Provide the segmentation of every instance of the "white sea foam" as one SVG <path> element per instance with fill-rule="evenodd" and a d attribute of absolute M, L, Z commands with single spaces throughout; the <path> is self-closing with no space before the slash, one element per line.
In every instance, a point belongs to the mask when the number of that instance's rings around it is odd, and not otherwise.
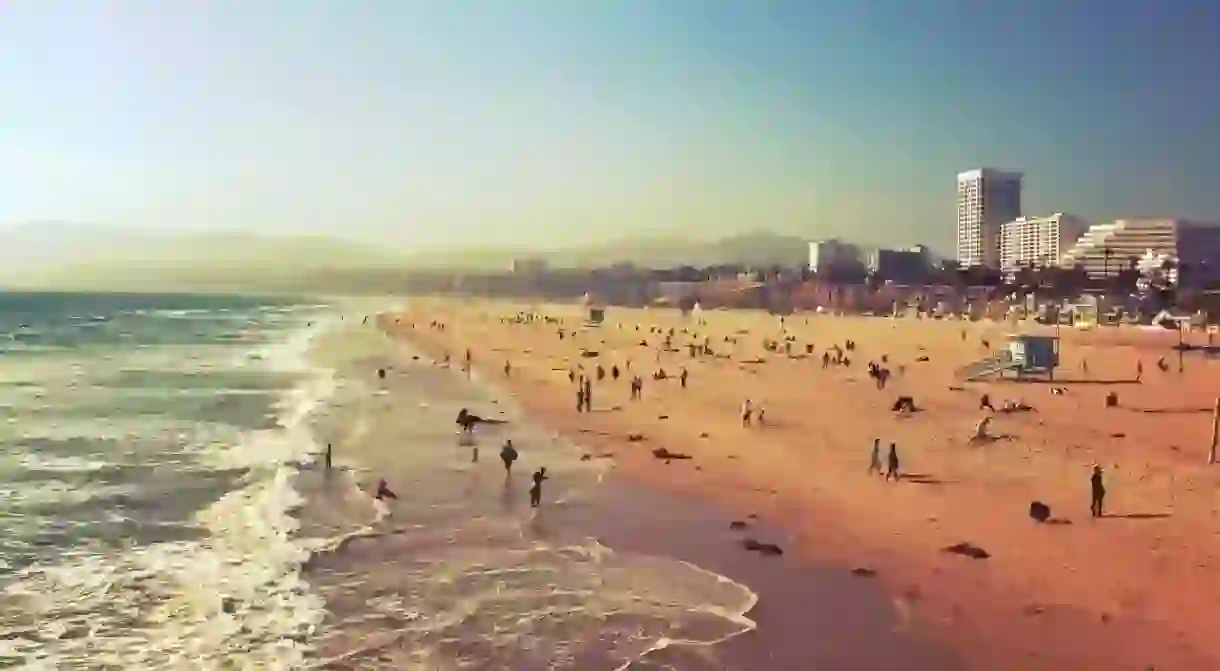
<path fill-rule="evenodd" d="M 308 548 L 292 537 L 298 525 L 291 513 L 302 501 L 292 487 L 297 466 L 318 451 L 307 425 L 310 413 L 334 390 L 332 371 L 310 371 L 305 355 L 313 339 L 330 324 L 321 322 L 279 346 L 265 349 L 266 363 L 275 372 L 304 374 L 301 384 L 285 393 L 277 406 L 281 429 L 251 433 L 224 449 L 214 441 L 202 447 L 205 466 L 248 469 L 243 485 L 196 515 L 196 524 L 210 533 L 206 541 L 157 543 L 119 553 L 96 554 L 66 550 L 59 564 L 28 566 L 0 595 L 0 663 L 20 663 L 31 669 L 118 667 L 149 669 L 286 669 L 302 667 L 308 638 L 323 617 L 323 603 L 300 578 L 300 568 L 309 556 Z M 44 436 L 71 437 L 91 428 L 104 428 L 117 437 L 125 434 L 122 427 L 94 421 L 59 428 L 42 426 Z M 90 467 L 88 460 L 71 464 L 50 459 L 41 466 Z M 48 488 L 47 496 L 92 496 L 93 489 L 75 494 Z"/>

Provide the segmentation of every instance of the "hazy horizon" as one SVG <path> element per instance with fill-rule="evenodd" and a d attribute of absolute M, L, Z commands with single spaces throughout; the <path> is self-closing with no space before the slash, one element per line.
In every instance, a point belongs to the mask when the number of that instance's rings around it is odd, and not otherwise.
<path fill-rule="evenodd" d="M 1220 220 L 1220 41 L 1220 4 L 1191 0 L 1152 4 L 1133 0 L 964 4 L 953 0 L 852 2 L 534 1 L 495 4 L 468 2 L 155 2 L 92 3 L 46 0 L 0 6 L 0 106 L 0 223 L 53 220 L 171 232 L 225 230 L 281 235 L 317 234 L 402 248 L 492 246 L 563 248 L 640 236 L 707 238 L 759 230 L 947 249 L 953 234 L 953 174 L 984 165 L 1025 172 L 1025 210 L 1035 215 L 1063 210 L 1097 220 L 1140 213 Z"/>

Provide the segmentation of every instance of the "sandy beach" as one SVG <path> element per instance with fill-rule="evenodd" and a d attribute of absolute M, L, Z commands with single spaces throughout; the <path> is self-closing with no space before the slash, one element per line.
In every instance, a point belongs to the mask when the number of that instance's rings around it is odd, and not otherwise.
<path fill-rule="evenodd" d="M 696 497 L 606 476 L 612 470 L 609 459 L 585 458 L 586 434 L 571 442 L 522 412 L 499 380 L 466 375 L 371 327 L 353 326 L 330 333 L 315 347 L 315 360 L 335 370 L 339 388 L 314 430 L 336 449 L 334 470 L 310 469 L 297 481 L 306 501 L 299 512 L 304 536 L 331 540 L 332 551 L 319 552 L 306 568 L 307 579 L 327 602 L 326 634 L 316 643 L 316 669 L 602 669 L 720 671 L 861 667 L 939 670 L 959 668 L 952 654 L 925 643 L 903 626 L 879 584 L 792 559 L 721 550 L 740 542 L 744 532 L 729 528 L 729 509 Z M 453 416 L 459 406 L 510 420 L 505 426 L 480 428 L 472 441 L 456 437 Z M 540 507 L 532 510 L 525 499 L 528 471 L 542 465 L 552 474 Z M 520 446 L 523 472 L 506 478 L 495 452 L 506 437 Z M 368 493 L 380 477 L 401 497 L 383 507 L 372 503 Z M 782 539 L 782 529 L 750 517 L 748 534 L 771 541 Z M 687 642 L 647 652 L 662 639 Z"/>
<path fill-rule="evenodd" d="M 1216 467 L 1206 465 L 1217 364 L 1188 354 L 1181 372 L 1171 349 L 1177 333 L 1122 329 L 1063 333 L 1061 366 L 1056 383 L 957 382 L 953 370 L 981 357 L 1014 329 L 1007 324 L 819 316 L 786 318 L 751 312 L 704 312 L 699 323 L 672 310 L 611 309 L 601 327 L 584 328 L 581 307 L 419 300 L 405 314 L 382 318 L 382 326 L 439 359 L 449 356 L 456 366 L 469 347 L 476 372 L 508 390 L 533 419 L 581 444 L 593 459 L 612 459 L 624 481 L 713 502 L 743 521 L 751 514 L 781 530 L 773 541 L 812 564 L 856 571 L 884 587 L 898 624 L 957 651 L 971 669 L 1202 669 L 1220 666 L 1220 648 L 1210 629 L 1218 618 Z M 903 478 L 895 484 L 866 472 L 873 438 L 897 444 Z M 1000 409 L 1007 400 L 1032 406 L 1032 412 L 992 413 L 989 441 L 971 441 L 983 393 Z M 1105 517 L 1089 517 L 1089 476 L 1094 463 L 1102 466 L 1107 492 Z M 578 414 L 571 372 L 593 376 L 592 412 Z M 850 365 L 822 366 L 822 353 L 851 339 Z M 867 376 L 866 363 L 884 358 L 893 375 L 882 390 Z M 1027 514 L 1034 500 L 1050 505 L 1054 524 L 1036 524 Z M 764 424 L 741 425 L 745 400 L 766 410 Z M 980 560 L 943 550 L 964 541 L 990 555 Z M 520 324 L 508 320 L 524 310 L 564 321 Z M 914 398 L 917 413 L 894 413 L 889 407 L 902 394 Z M 692 357 L 687 344 L 706 341 L 715 355 Z M 632 401 L 628 379 L 643 377 L 642 399 Z M 658 447 L 692 457 L 661 461 L 652 454 Z M 733 538 L 724 538 L 723 553 L 746 553 Z M 1119 395 L 1118 408 L 1104 407 L 1109 392 Z M 778 352 L 765 351 L 764 340 L 780 340 Z M 677 377 L 684 368 L 690 375 L 685 389 Z M 672 327 L 672 348 L 662 345 Z"/>

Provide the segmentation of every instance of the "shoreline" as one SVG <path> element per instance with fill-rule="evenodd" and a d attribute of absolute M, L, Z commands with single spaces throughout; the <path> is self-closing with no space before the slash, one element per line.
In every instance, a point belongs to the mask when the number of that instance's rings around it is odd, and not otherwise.
<path fill-rule="evenodd" d="M 730 529 L 727 512 L 700 500 L 638 485 L 593 462 L 601 476 L 575 501 L 549 488 L 538 518 L 521 529 L 528 535 L 563 543 L 594 541 L 611 552 L 605 580 L 610 605 L 624 598 L 664 603 L 671 597 L 691 608 L 674 621 L 676 632 L 691 632 L 695 640 L 659 648 L 620 668 L 636 671 L 670 668 L 698 671 L 752 671 L 759 668 L 782 669 L 837 668 L 836 661 L 865 661 L 864 669 L 950 670 L 958 667 L 942 652 L 917 640 L 895 623 L 886 598 L 873 582 L 832 568 L 814 567 L 787 557 L 764 557 L 740 548 L 743 531 Z M 397 423 L 394 416 L 368 415 L 367 439 L 346 442 L 335 421 L 323 432 L 335 436 L 340 478 L 312 477 L 302 518 L 326 520 L 343 519 L 340 509 L 354 505 L 353 516 L 360 515 L 361 491 L 348 486 L 349 474 L 365 480 L 383 474 L 408 492 L 389 526 L 347 533 L 348 539 L 329 551 L 315 553 L 308 566 L 309 578 L 328 599 L 327 634 L 319 641 L 316 668 L 370 668 L 385 660 L 403 661 L 402 622 L 389 621 L 376 628 L 363 623 L 363 600 L 380 600 L 411 569 L 402 558 L 425 545 L 445 552 L 433 533 L 412 523 L 413 509 L 430 506 L 427 494 L 415 490 L 386 447 L 397 442 L 380 422 Z M 491 391 L 490 402 L 514 420 L 510 435 L 523 438 L 526 458 L 554 433 L 494 378 L 461 380 L 462 373 L 427 360 L 410 362 L 399 339 L 387 340 L 394 356 L 343 337 L 349 350 L 360 351 L 358 368 L 388 366 L 387 394 L 377 401 L 365 391 L 355 394 L 376 406 L 406 408 L 415 398 L 398 392 L 396 385 L 440 380 L 440 394 L 451 384 Z M 788 546 L 780 531 L 765 521 L 751 521 L 749 533 Z M 578 462 L 588 443 L 577 435 L 558 444 L 568 459 Z M 643 584 L 619 584 L 618 569 L 637 565 Z M 497 482 L 498 463 L 473 469 L 483 473 L 481 490 Z M 476 523 L 489 511 L 474 499 L 463 517 Z M 682 567 L 688 566 L 653 588 L 661 591 L 651 595 L 647 583 Z M 444 430 L 451 437 L 441 445 L 416 444 L 425 451 L 453 445 L 447 415 Z M 686 601 L 697 593 L 710 599 L 705 607 Z M 357 574 L 369 581 L 363 588 L 352 586 Z M 561 468 L 555 477 L 561 488 L 568 478 Z M 587 661 L 583 668 L 603 668 L 603 661 Z M 494 447 L 495 436 L 484 435 L 485 448 Z M 737 591 L 745 589 L 752 597 L 743 603 Z M 426 355 L 414 342 L 410 349 Z"/>
<path fill-rule="evenodd" d="M 952 652 L 925 640 L 895 613 L 889 595 L 871 576 L 859 577 L 838 566 L 815 562 L 799 556 L 766 557 L 747 552 L 738 544 L 746 537 L 789 546 L 787 532 L 770 521 L 745 517 L 750 527 L 742 531 L 728 528 L 735 517 L 725 508 L 698 497 L 644 485 L 612 471 L 599 495 L 608 514 L 584 522 L 604 544 L 619 552 L 674 558 L 748 587 L 757 595 L 754 605 L 743 614 L 756 626 L 715 643 L 710 653 L 717 671 L 840 669 L 926 671 L 948 671 L 965 668 Z M 662 668 L 691 669 L 681 663 L 699 655 L 699 649 L 680 648 L 652 653 L 648 660 Z"/>
<path fill-rule="evenodd" d="M 897 608 L 909 614 L 922 636 L 959 651 L 973 668 L 1147 668 L 1209 668 L 1218 657 L 1217 651 L 1158 616 L 1212 592 L 1212 582 L 1197 594 L 1167 586 L 1182 583 L 1158 575 L 1151 593 L 1131 594 L 1132 587 L 1119 587 L 1118 596 L 1086 591 L 1091 581 L 1056 581 L 1028 573 L 1011 558 L 1027 544 L 1038 553 L 1016 560 L 1060 566 L 1076 576 L 1083 548 L 1115 546 L 1101 555 L 1100 590 L 1110 578 L 1136 580 L 1150 572 L 1128 548 L 1156 542 L 1159 533 L 1147 538 L 1133 525 L 1113 541 L 1100 536 L 1099 526 L 1031 528 L 1022 508 L 1004 513 L 1005 538 L 994 533 L 995 519 L 963 512 L 986 505 L 988 498 L 973 487 L 954 496 L 926 494 L 951 487 L 913 487 L 908 483 L 886 495 L 881 485 L 862 483 L 846 490 L 841 478 L 867 463 L 864 438 L 847 460 L 860 464 L 852 467 L 836 455 L 822 474 L 817 461 L 783 452 L 790 443 L 821 435 L 821 440 L 838 445 L 844 439 L 833 422 L 811 426 L 799 418 L 800 408 L 773 401 L 767 405 L 775 426 L 748 438 L 760 450 L 775 450 L 775 459 L 815 469 L 805 492 L 763 483 L 783 476 L 766 460 L 729 452 L 718 434 L 738 432 L 733 425 L 740 396 L 728 399 L 702 398 L 719 418 L 706 415 L 710 408 L 695 408 L 714 436 L 702 439 L 677 422 L 659 420 L 624 402 L 626 393 L 611 396 L 620 411 L 579 416 L 572 411 L 571 389 L 559 360 L 576 363 L 574 344 L 554 341 L 555 327 L 496 325 L 497 317 L 537 308 L 490 302 L 455 304 L 422 301 L 399 319 L 417 321 L 415 329 L 385 321 L 382 325 L 439 358 L 447 351 L 456 354 L 467 342 L 476 347 L 475 367 L 494 380 L 503 356 L 517 359 L 508 385 L 531 416 L 595 451 L 614 452 L 620 475 L 641 484 L 717 502 L 734 511 L 753 511 L 780 524 L 796 540 L 795 551 L 813 562 L 875 569 L 893 597 Z M 948 358 L 950 346 L 962 349 L 954 337 L 932 335 L 960 327 L 975 336 L 1002 333 L 1006 324 L 906 324 L 903 329 L 918 327 L 933 359 Z M 898 327 L 879 319 L 818 318 L 816 326 L 837 334 L 859 332 L 862 346 Z M 625 437 L 633 425 L 647 433 L 646 443 L 695 454 L 694 462 L 663 465 Z M 990 467 L 981 454 L 958 457 L 965 465 L 945 464 L 943 456 L 929 451 L 916 457 L 916 465 L 925 460 L 961 470 L 944 478 L 951 486 L 977 475 L 969 471 Z M 973 541 L 984 536 L 993 559 L 982 562 L 942 554 L 938 549 L 955 541 Z M 851 386 L 843 390 L 849 398 L 823 402 L 850 424 L 852 415 L 862 417 L 863 392 Z M 771 372 L 742 372 L 699 364 L 693 378 L 728 377 L 743 389 L 751 377 Z M 1127 353 L 1112 362 L 1105 359 L 1117 345 L 1103 343 L 1087 353 L 1097 372 L 1132 363 Z M 674 313 L 640 310 L 620 310 L 622 323 L 677 322 Z M 912 427 L 919 419 L 894 424 L 901 444 L 912 442 L 916 432 L 931 430 L 939 440 L 947 440 L 944 426 Z M 652 350 L 621 342 L 602 345 L 602 356 L 647 356 L 652 369 Z M 1179 462 L 1180 456 L 1146 458 L 1140 484 Z M 775 317 L 732 313 L 712 315 L 755 330 Z M 899 498 L 901 516 L 861 516 L 861 504 L 885 510 L 888 498 Z M 691 405 L 666 388 L 661 404 L 671 413 L 692 412 Z M 1019 459 L 1035 462 L 1039 474 L 1052 462 L 1041 445 Z M 575 322 L 581 318 L 578 306 L 549 306 L 541 309 Z M 1164 392 L 1147 384 L 1137 388 L 1121 388 L 1124 396 L 1156 397 Z M 1032 393 L 1011 385 L 993 384 L 981 388 L 993 394 Z M 1161 428 L 1146 430 L 1133 424 L 1129 429 L 1138 439 L 1165 433 Z M 619 335 L 610 322 L 592 336 L 608 340 Z M 444 334 L 426 327 L 429 318 L 447 322 Z M 953 396 L 940 393 L 931 402 L 951 405 Z M 1167 605 L 1154 610 L 1148 600 L 1170 598 Z M 1155 335 L 1134 333 L 1121 336 L 1141 340 Z M 1214 477 L 1194 471 L 1190 477 L 1195 481 Z M 1064 472 L 1054 474 L 1055 483 L 1073 477 Z M 819 353 L 830 340 L 819 334 Z M 1104 387 L 1078 387 L 1100 395 Z M 1067 546 L 1045 537 L 1058 533 Z M 1192 369 L 1207 368 L 1207 362 L 1191 362 Z M 886 345 L 891 354 L 903 356 L 892 343 Z M 1112 607 L 1103 604 L 1115 598 L 1123 599 Z M 645 331 L 640 339 L 658 339 Z M 1130 469 L 1130 455 L 1120 457 Z M 1166 491 L 1148 492 L 1164 498 Z M 965 426 L 948 429 L 961 433 Z M 1163 555 L 1154 564 L 1164 565 Z"/>
<path fill-rule="evenodd" d="M 732 514 L 737 509 L 694 493 L 650 483 L 614 464 L 598 487 L 593 508 L 567 514 L 565 523 L 587 530 L 612 552 L 673 559 L 747 587 L 757 595 L 752 607 L 741 614 L 755 624 L 754 628 L 731 634 L 716 643 L 679 644 L 655 651 L 624 669 L 705 669 L 709 671 L 737 671 L 838 668 L 917 671 L 949 671 L 964 668 L 953 652 L 929 641 L 910 626 L 909 615 L 894 607 L 893 599 L 873 575 L 854 576 L 850 566 L 834 564 L 793 553 L 795 541 L 787 531 L 768 518 L 752 513 Z M 556 427 L 539 416 L 538 408 L 495 374 L 476 365 L 467 382 L 493 391 L 501 410 L 511 403 L 513 415 L 554 432 Z M 593 432 L 559 430 L 569 443 L 590 458 L 602 448 L 620 446 Z M 434 343 L 395 333 L 394 340 L 438 363 L 445 357 Z M 740 544 L 746 537 L 779 544 L 789 556 L 769 557 L 746 551 Z M 730 528 L 733 521 L 745 521 L 749 526 L 744 530 Z M 462 371 L 455 363 L 445 373 L 461 377 Z"/>

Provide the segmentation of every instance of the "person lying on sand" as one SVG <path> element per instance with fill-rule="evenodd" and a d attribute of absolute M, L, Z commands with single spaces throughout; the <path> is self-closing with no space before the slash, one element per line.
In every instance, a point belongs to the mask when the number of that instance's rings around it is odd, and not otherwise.
<path fill-rule="evenodd" d="M 462 408 L 459 412 L 455 421 L 462 428 L 463 432 L 469 433 L 473 432 L 474 426 L 478 424 L 503 424 L 507 421 L 496 419 L 484 418 L 469 412 L 467 408 Z"/>

